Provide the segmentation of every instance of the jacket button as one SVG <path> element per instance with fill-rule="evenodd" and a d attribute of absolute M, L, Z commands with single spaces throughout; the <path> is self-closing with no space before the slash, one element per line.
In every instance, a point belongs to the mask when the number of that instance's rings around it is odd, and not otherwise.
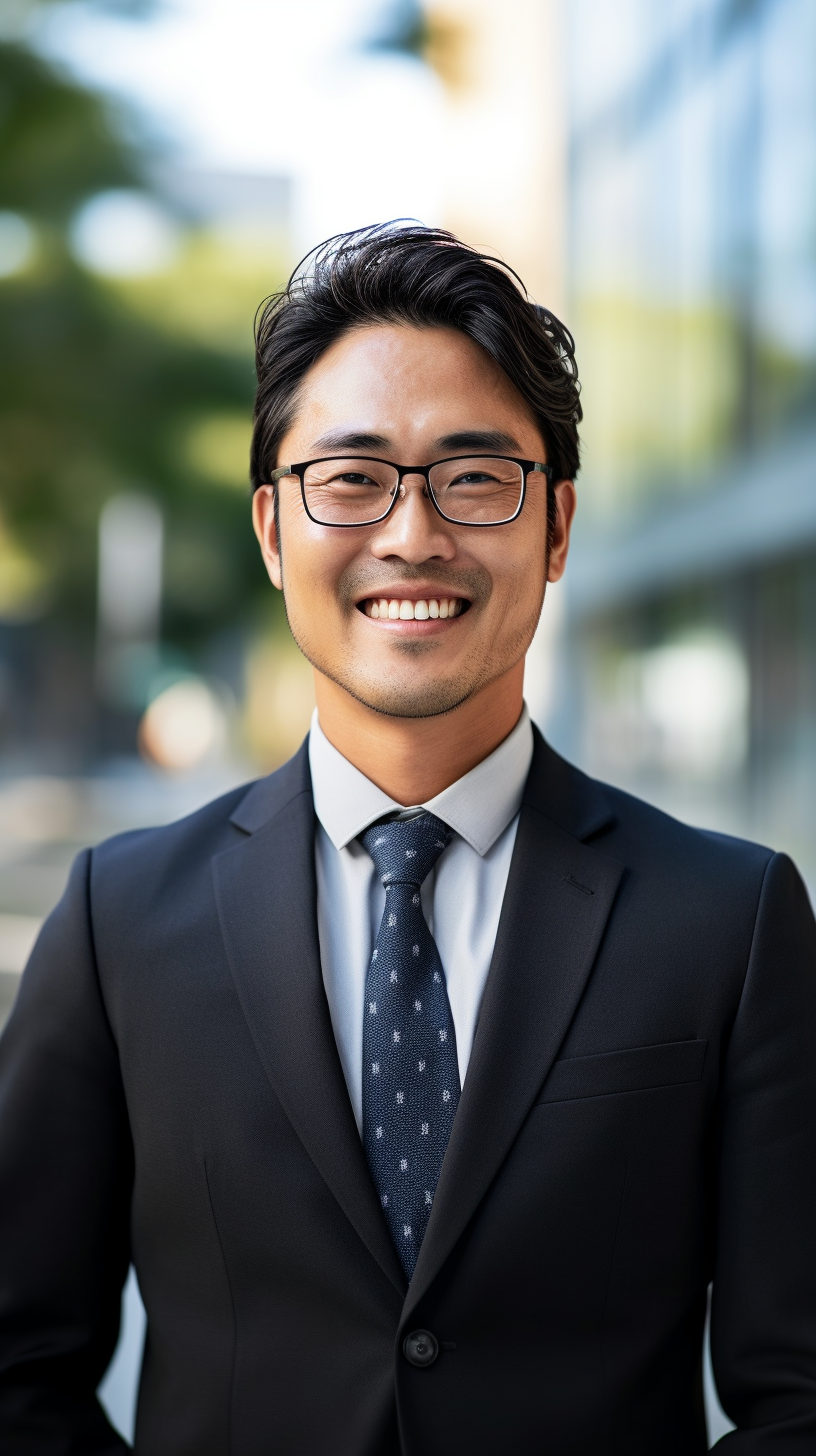
<path fill-rule="evenodd" d="M 430 1332 L 426 1330 L 416 1330 L 407 1334 L 403 1342 L 403 1352 L 408 1362 L 416 1368 L 424 1368 L 433 1364 L 439 1354 L 439 1346 L 436 1337 Z"/>

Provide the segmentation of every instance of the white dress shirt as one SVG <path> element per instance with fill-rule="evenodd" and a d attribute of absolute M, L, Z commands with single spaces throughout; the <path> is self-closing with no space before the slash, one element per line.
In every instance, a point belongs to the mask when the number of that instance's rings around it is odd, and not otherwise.
<path fill-rule="evenodd" d="M 533 751 L 532 727 L 526 706 L 510 735 L 482 763 L 420 807 L 435 813 L 453 832 L 453 838 L 422 886 L 422 906 L 442 962 L 456 1035 L 460 1081 L 463 1086 L 492 955 L 518 822 L 519 809 Z M 377 787 L 333 746 L 322 731 L 315 710 L 309 738 L 309 755 L 317 825 L 315 839 L 318 929 L 323 978 L 335 1037 L 358 1127 L 362 1128 L 362 1050 L 365 979 L 385 904 L 385 893 L 369 856 L 356 837 L 374 821 L 404 808 Z"/>

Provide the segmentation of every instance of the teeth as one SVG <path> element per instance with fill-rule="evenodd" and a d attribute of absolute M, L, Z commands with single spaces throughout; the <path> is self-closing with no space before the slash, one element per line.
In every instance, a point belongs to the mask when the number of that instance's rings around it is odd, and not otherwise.
<path fill-rule="evenodd" d="M 376 619 L 411 620 L 445 619 L 459 615 L 462 609 L 462 600 L 441 598 L 415 601 L 404 599 L 368 599 L 365 604 L 365 615 Z"/>

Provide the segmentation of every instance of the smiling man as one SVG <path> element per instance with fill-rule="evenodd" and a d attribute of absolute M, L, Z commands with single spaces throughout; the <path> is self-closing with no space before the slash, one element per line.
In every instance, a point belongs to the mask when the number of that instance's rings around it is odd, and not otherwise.
<path fill-rule="evenodd" d="M 690 829 L 573 769 L 544 743 L 523 706 L 523 668 L 549 582 L 564 572 L 575 499 L 580 411 L 572 339 L 554 317 L 530 303 L 509 271 L 439 232 L 413 227 L 372 229 L 328 243 L 261 314 L 252 466 L 254 530 L 297 643 L 314 668 L 317 709 L 306 744 L 280 771 L 169 827 L 123 836 L 82 855 L 35 949 L 0 1050 L 0 1446 L 5 1456 L 78 1456 L 122 1450 L 94 1396 L 115 1344 L 121 1287 L 132 1259 L 149 1316 L 135 1446 L 147 1456 L 534 1456 L 694 1456 L 707 1450 L 700 1362 L 708 1287 L 712 1285 L 712 1357 L 734 1455 L 793 1456 L 816 1448 L 816 926 L 791 861 L 756 846 Z"/>

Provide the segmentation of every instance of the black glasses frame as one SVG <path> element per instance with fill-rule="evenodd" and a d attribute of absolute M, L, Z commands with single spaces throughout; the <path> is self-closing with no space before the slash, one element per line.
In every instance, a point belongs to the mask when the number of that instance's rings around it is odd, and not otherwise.
<path fill-rule="evenodd" d="M 452 524 L 478 528 L 489 528 L 510 523 L 518 518 L 524 505 L 528 474 L 541 472 L 551 484 L 553 476 L 553 466 L 541 462 L 502 455 L 471 453 L 438 460 L 426 466 L 418 465 L 405 466 L 377 457 L 367 457 L 362 455 L 321 457 L 308 461 L 281 467 L 272 472 L 269 483 L 275 486 L 286 476 L 293 475 L 299 479 L 304 508 L 309 519 L 315 524 L 340 529 L 354 529 L 379 524 L 389 516 L 400 497 L 399 491 L 404 475 L 421 475 L 425 481 L 426 494 L 441 517 Z M 305 473 L 310 466 L 338 459 L 351 459 L 385 464 L 398 472 L 398 478 L 389 505 L 380 516 L 371 520 L 343 523 L 322 521 L 312 515 L 306 498 Z M 518 506 L 513 515 L 497 522 L 469 522 L 447 515 L 436 498 L 430 479 L 430 472 L 435 466 L 460 460 L 471 460 L 475 458 L 508 460 L 522 469 L 522 485 Z"/>

